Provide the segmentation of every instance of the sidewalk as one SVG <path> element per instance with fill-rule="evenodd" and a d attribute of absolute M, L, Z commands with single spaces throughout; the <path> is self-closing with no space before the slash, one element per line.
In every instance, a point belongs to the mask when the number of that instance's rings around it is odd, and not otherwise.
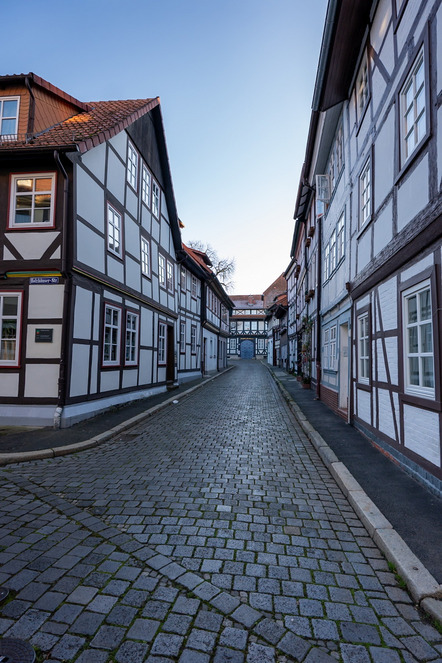
<path fill-rule="evenodd" d="M 379 451 L 359 432 L 340 418 L 322 402 L 315 399 L 315 392 L 304 389 L 294 377 L 283 370 L 267 364 L 277 382 L 282 386 L 337 457 L 346 467 L 374 503 L 413 552 L 438 582 L 442 584 L 442 558 L 440 545 L 442 536 L 442 501 L 426 489 Z"/>

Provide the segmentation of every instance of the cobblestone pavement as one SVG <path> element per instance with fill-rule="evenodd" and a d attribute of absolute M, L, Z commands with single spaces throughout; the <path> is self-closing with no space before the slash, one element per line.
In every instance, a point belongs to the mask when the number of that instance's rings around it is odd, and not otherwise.
<path fill-rule="evenodd" d="M 38 652 L 38 661 L 58 661 L 138 663 L 282 663 L 290 660 L 311 663 L 442 663 L 442 636 L 413 604 L 294 419 L 265 368 L 257 361 L 242 361 L 233 370 L 104 446 L 70 456 L 8 467 L 0 472 L 0 564 L 0 584 L 11 589 L 10 599 L 1 606 L 0 631 L 4 636 L 29 640 Z"/>

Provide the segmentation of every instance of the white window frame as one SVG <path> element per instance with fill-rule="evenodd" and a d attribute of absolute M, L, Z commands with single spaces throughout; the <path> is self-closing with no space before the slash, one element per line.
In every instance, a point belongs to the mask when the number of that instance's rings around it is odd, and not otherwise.
<path fill-rule="evenodd" d="M 345 216 L 344 211 L 338 220 L 336 232 L 336 264 L 338 265 L 344 256 L 345 252 Z"/>
<path fill-rule="evenodd" d="M 330 247 L 329 243 L 325 246 L 324 259 L 324 282 L 325 282 L 329 279 L 330 273 Z"/>
<path fill-rule="evenodd" d="M 132 142 L 128 140 L 127 167 L 127 181 L 134 191 L 137 191 L 138 185 L 138 179 L 139 157 L 138 153 L 135 147 Z"/>
<path fill-rule="evenodd" d="M 371 205 L 372 201 L 371 200 L 372 178 L 371 173 L 371 158 L 368 158 L 366 162 L 359 178 L 360 216 L 360 227 L 363 227 L 370 221 L 372 212 Z"/>
<path fill-rule="evenodd" d="M 160 321 L 158 325 L 158 365 L 166 365 L 167 349 L 167 323 Z"/>
<path fill-rule="evenodd" d="M 180 321 L 180 354 L 184 354 L 186 350 L 186 324 L 184 321 Z"/>
<path fill-rule="evenodd" d="M 417 284 L 402 292 L 403 334 L 404 387 L 405 393 L 426 398 L 434 399 L 435 395 L 435 378 L 434 341 L 434 328 L 432 315 L 433 309 L 431 281 L 428 279 Z M 419 304 L 420 296 L 425 292 L 429 292 L 430 308 L 430 313 L 428 318 L 421 318 L 422 313 Z M 423 332 L 423 327 L 430 326 L 431 332 L 431 343 L 432 347 L 431 352 L 422 350 Z M 425 370 L 423 365 L 426 360 L 430 360 L 432 367 L 432 376 L 433 386 L 426 386 L 424 383 L 424 376 Z M 412 384 L 410 374 L 410 359 L 417 359 L 418 365 L 418 384 Z M 414 296 L 416 299 L 416 321 L 410 322 L 408 314 L 408 303 Z M 418 348 L 416 352 L 410 351 L 410 333 L 412 329 L 416 329 L 417 343 Z"/>
<path fill-rule="evenodd" d="M 20 108 L 20 96 L 10 96 L 8 97 L 0 97 L 0 141 L 16 140 L 18 136 L 18 127 Z M 9 116 L 4 114 L 4 102 L 17 101 L 17 111 L 16 116 Z M 3 121 L 6 120 L 10 120 L 15 119 L 15 131 L 12 133 L 3 133 L 2 129 Z"/>
<path fill-rule="evenodd" d="M 107 206 L 107 247 L 110 252 L 118 257 L 122 257 L 123 250 L 122 245 L 122 215 L 112 204 L 108 203 Z"/>
<path fill-rule="evenodd" d="M 0 291 L 0 367 L 18 367 L 20 364 L 20 355 L 22 331 L 21 327 L 22 323 L 22 313 L 23 291 Z M 4 313 L 4 302 L 5 298 L 13 298 L 17 299 L 17 312 L 13 315 L 8 315 Z M 15 337 L 13 338 L 7 334 L 4 325 L 7 321 L 15 322 Z M 3 358 L 4 349 L 9 358 Z"/>
<path fill-rule="evenodd" d="M 191 325 L 191 354 L 196 355 L 197 349 L 197 326 L 195 325 Z"/>
<path fill-rule="evenodd" d="M 172 262 L 168 260 L 166 262 L 166 280 L 167 290 L 170 292 L 174 292 L 174 266 Z"/>
<path fill-rule="evenodd" d="M 191 296 L 196 299 L 197 297 L 198 292 L 197 285 L 197 280 L 196 276 L 192 275 L 191 292 Z"/>
<path fill-rule="evenodd" d="M 423 46 L 419 52 L 412 65 L 409 73 L 402 87 L 399 95 L 400 103 L 400 122 L 401 144 L 401 165 L 403 166 L 411 157 L 415 152 L 427 134 L 427 124 L 428 112 L 426 94 L 426 74 L 424 48 Z M 423 101 L 419 107 L 419 99 Z M 420 73 L 421 79 L 417 78 Z M 411 96 L 407 95 L 411 91 Z"/>
<path fill-rule="evenodd" d="M 330 332 L 329 328 L 324 330 L 323 353 L 323 358 L 322 362 L 324 370 L 325 369 L 329 369 L 330 367 Z"/>
<path fill-rule="evenodd" d="M 103 353 L 102 366 L 120 366 L 121 338 L 121 323 L 122 311 L 120 307 L 105 303 L 104 310 L 103 341 Z M 110 323 L 107 323 L 107 311 L 111 311 L 111 319 Z M 110 339 L 107 343 L 106 341 L 106 330 L 109 329 Z M 113 353 L 113 349 L 115 349 L 115 354 Z"/>
<path fill-rule="evenodd" d="M 186 269 L 183 265 L 180 268 L 180 288 L 182 291 L 186 291 L 187 283 L 187 274 Z"/>
<path fill-rule="evenodd" d="M 14 174 L 11 177 L 10 200 L 9 228 L 19 229 L 40 228 L 54 228 L 55 224 L 55 196 L 56 174 L 53 172 L 47 172 L 37 173 Z M 36 208 L 36 198 L 40 195 L 50 195 L 50 204 L 49 221 L 41 222 L 35 222 L 34 219 Z M 27 196 L 31 197 L 31 221 L 27 223 L 16 222 L 17 204 L 17 198 L 21 196 Z M 33 180 L 32 191 L 28 192 L 17 192 L 17 181 L 27 179 Z M 51 179 L 51 184 L 50 189 L 42 191 L 36 191 L 36 181 L 42 179 Z"/>
<path fill-rule="evenodd" d="M 165 287 L 166 287 L 166 261 L 165 257 L 161 254 L 159 254 L 158 257 L 158 274 L 159 282 L 160 286 Z"/>
<path fill-rule="evenodd" d="M 150 278 L 151 274 L 151 254 L 150 241 L 142 236 L 141 238 L 140 246 L 141 254 L 141 268 L 142 274 Z"/>
<path fill-rule="evenodd" d="M 357 317 L 358 353 L 358 382 L 362 384 L 369 384 L 370 376 L 370 340 L 369 317 L 368 311 Z"/>
<path fill-rule="evenodd" d="M 330 275 L 333 273 L 336 268 L 337 261 L 336 246 L 336 228 L 335 228 L 332 233 L 330 239 Z"/>
<path fill-rule="evenodd" d="M 126 324 L 125 347 L 125 366 L 134 366 L 138 365 L 139 335 L 139 314 L 132 311 L 126 311 Z"/>
<path fill-rule="evenodd" d="M 152 202 L 151 206 L 152 212 L 158 220 L 160 216 L 160 189 L 158 183 L 152 177 Z"/>
<path fill-rule="evenodd" d="M 142 169 L 142 182 L 141 193 L 142 201 L 149 209 L 151 205 L 151 181 L 152 181 L 150 172 L 145 164 L 143 164 Z"/>
<path fill-rule="evenodd" d="M 329 369 L 336 371 L 337 357 L 337 325 L 330 326 L 330 338 Z"/>
<path fill-rule="evenodd" d="M 360 122 L 366 110 L 370 95 L 369 86 L 369 65 L 367 53 L 366 52 L 360 67 L 356 82 L 356 93 L 357 115 L 358 122 Z"/>

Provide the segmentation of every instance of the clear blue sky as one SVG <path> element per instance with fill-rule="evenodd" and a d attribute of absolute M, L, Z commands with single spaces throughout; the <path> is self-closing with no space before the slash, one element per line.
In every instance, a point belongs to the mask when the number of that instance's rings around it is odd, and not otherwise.
<path fill-rule="evenodd" d="M 82 101 L 160 97 L 178 212 L 185 225 L 183 241 L 198 239 L 211 244 L 221 256 L 236 258 L 235 294 L 261 293 L 288 266 L 293 227 L 293 214 L 301 166 L 304 156 L 314 84 L 327 0 L 138 0 L 78 0 L 74 3 L 63 0 L 15 0 L 2 6 L 1 74 L 34 72 Z"/>

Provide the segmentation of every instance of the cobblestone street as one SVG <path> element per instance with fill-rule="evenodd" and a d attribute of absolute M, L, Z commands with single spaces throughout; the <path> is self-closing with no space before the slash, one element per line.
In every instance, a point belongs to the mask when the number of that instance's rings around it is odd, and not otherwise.
<path fill-rule="evenodd" d="M 237 362 L 233 369 L 112 441 L 94 449 L 68 456 L 11 466 L 0 470 L 1 519 L 0 584 L 11 589 L 10 599 L 1 605 L 0 631 L 3 637 L 23 638 L 38 650 L 37 661 L 77 661 L 81 663 L 172 663 L 282 663 L 289 660 L 311 663 L 414 663 L 442 661 L 442 636 L 413 604 L 295 420 L 265 367 L 256 360 Z"/>

